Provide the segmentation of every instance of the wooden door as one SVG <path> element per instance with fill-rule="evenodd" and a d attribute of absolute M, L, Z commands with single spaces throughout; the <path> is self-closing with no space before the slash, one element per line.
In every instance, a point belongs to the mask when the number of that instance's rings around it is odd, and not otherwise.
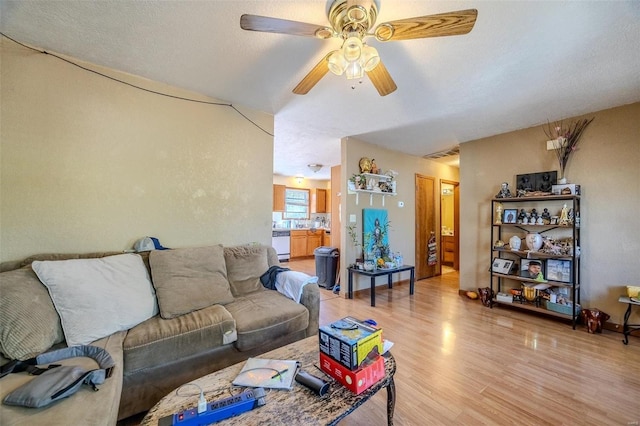
<path fill-rule="evenodd" d="M 307 235 L 307 256 L 313 256 L 315 249 L 322 245 L 323 231 L 319 231 L 313 232 L 309 231 Z"/>
<path fill-rule="evenodd" d="M 415 254 L 416 252 L 415 267 L 416 279 L 428 278 L 436 275 L 437 265 L 429 265 L 427 261 L 429 255 L 428 250 L 428 244 L 433 231 L 435 236 L 439 235 L 435 228 L 436 223 L 435 206 L 435 178 L 425 176 L 416 173 L 415 184 L 416 213 L 415 234 Z"/>

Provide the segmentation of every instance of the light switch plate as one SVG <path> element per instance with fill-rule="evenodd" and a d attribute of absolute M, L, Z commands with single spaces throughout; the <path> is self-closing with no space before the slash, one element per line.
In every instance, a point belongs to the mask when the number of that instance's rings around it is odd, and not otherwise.
<path fill-rule="evenodd" d="M 356 215 L 354 214 L 350 214 L 350 220 L 349 218 L 350 223 L 356 223 L 357 219 L 356 221 Z"/>

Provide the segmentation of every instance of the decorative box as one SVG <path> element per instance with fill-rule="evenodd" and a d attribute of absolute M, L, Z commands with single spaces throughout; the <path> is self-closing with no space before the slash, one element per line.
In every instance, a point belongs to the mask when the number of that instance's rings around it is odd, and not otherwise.
<path fill-rule="evenodd" d="M 348 369 L 325 354 L 320 352 L 320 365 L 321 369 L 334 378 L 351 391 L 357 395 L 361 393 L 383 378 L 385 375 L 384 357 L 378 356 L 369 363 L 361 368 L 354 371 Z"/>
<path fill-rule="evenodd" d="M 358 320 L 351 317 L 346 317 L 327 325 L 321 326 L 319 330 L 319 342 L 320 352 L 327 355 L 350 370 L 357 370 L 365 360 L 372 359 L 382 353 L 382 329 L 375 328 Z"/>
<path fill-rule="evenodd" d="M 497 301 L 503 303 L 512 303 L 513 301 L 513 296 L 509 294 L 499 292 L 501 293 L 497 293 L 496 298 Z"/>
<path fill-rule="evenodd" d="M 552 185 L 552 194 L 555 195 L 581 195 L 581 191 L 580 186 L 579 184 L 556 184 Z M 568 194 L 563 194 L 563 189 L 569 189 L 570 193 Z"/>

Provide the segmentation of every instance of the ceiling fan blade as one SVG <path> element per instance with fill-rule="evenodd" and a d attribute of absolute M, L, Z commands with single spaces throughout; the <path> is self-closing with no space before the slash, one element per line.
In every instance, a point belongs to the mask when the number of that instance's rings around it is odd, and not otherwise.
<path fill-rule="evenodd" d="M 475 23 L 477 16 L 477 9 L 464 10 L 392 21 L 380 24 L 375 30 L 376 38 L 380 41 L 392 41 L 445 36 L 460 35 L 469 33 L 472 29 Z"/>
<path fill-rule="evenodd" d="M 241 28 L 245 30 L 276 33 L 323 38 L 328 38 L 333 35 L 333 30 L 325 26 L 306 23 L 256 15 L 242 14 L 240 21 Z M 331 35 L 327 35 L 327 31 L 331 33 Z"/>
<path fill-rule="evenodd" d="M 293 90 L 293 93 L 300 95 L 307 94 L 317 83 L 321 79 L 326 75 L 329 70 L 328 65 L 328 59 L 332 52 L 330 52 L 319 62 L 314 67 Z"/>
<path fill-rule="evenodd" d="M 381 60 L 380 62 L 372 71 L 366 72 L 369 78 L 381 96 L 385 96 L 395 91 L 397 87 L 394 81 L 387 70 Z"/>

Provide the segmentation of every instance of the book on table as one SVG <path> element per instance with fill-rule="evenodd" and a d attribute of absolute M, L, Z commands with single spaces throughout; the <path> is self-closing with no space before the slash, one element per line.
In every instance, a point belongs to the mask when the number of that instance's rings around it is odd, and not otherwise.
<path fill-rule="evenodd" d="M 299 361 L 291 360 L 282 360 L 258 358 L 248 358 L 241 370 L 231 384 L 236 386 L 251 387 L 258 387 L 276 389 L 292 389 L 294 380 L 300 365 Z"/>

